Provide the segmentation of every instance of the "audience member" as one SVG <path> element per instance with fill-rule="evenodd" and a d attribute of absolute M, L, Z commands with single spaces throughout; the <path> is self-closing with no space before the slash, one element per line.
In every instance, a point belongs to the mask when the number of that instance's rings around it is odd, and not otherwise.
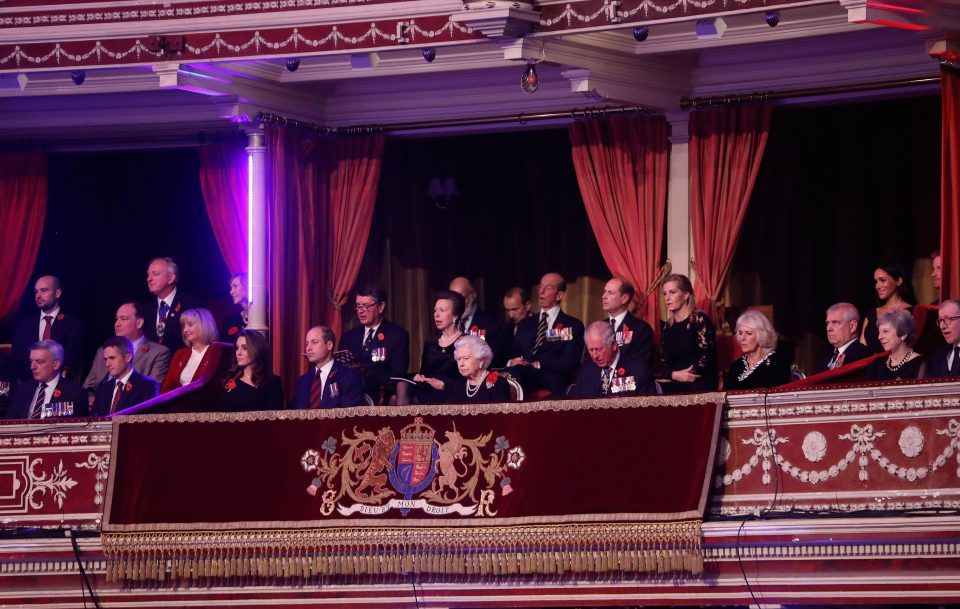
<path fill-rule="evenodd" d="M 737 319 L 735 331 L 736 338 L 743 353 L 742 357 L 733 362 L 724 379 L 724 390 L 740 390 L 770 388 L 785 384 L 790 381 L 790 362 L 782 353 L 777 351 L 778 336 L 772 324 L 767 317 L 758 311 L 748 310 Z"/>
<path fill-rule="evenodd" d="M 437 334 L 435 338 L 424 341 L 420 370 L 412 379 L 419 384 L 414 387 L 413 396 L 418 403 L 431 404 L 442 402 L 447 383 L 460 378 L 456 361 L 454 357 L 454 343 L 463 335 L 462 324 L 465 303 L 463 298 L 459 293 L 449 290 L 441 290 L 434 295 L 433 318 Z M 398 386 L 398 404 L 410 403 L 405 389 L 410 386 L 404 383 Z"/>
<path fill-rule="evenodd" d="M 504 294 L 503 305 L 506 321 L 502 324 L 498 333 L 498 347 L 495 351 L 492 366 L 499 368 L 505 367 L 511 352 L 513 339 L 520 323 L 525 319 L 533 315 L 530 310 L 530 299 L 526 289 L 516 286 L 511 288 Z"/>
<path fill-rule="evenodd" d="M 184 347 L 180 326 L 180 316 L 186 309 L 198 309 L 202 306 L 198 300 L 180 291 L 178 287 L 179 275 L 179 267 L 173 259 L 168 257 L 154 258 L 147 267 L 147 289 L 153 297 L 143 307 L 145 322 L 143 331 L 149 340 L 159 343 L 174 352 Z"/>
<path fill-rule="evenodd" d="M 561 311 L 561 304 L 566 292 L 566 283 L 563 277 L 556 273 L 548 273 L 541 278 L 538 297 L 540 308 L 540 316 L 532 316 L 520 322 L 513 339 L 511 353 L 512 357 L 508 362 L 510 372 L 521 384 L 527 394 L 540 389 L 546 389 L 556 396 L 564 395 L 567 387 L 574 379 L 583 353 L 583 325 L 581 321 Z"/>
<path fill-rule="evenodd" d="M 34 300 L 40 315 L 32 315 L 17 322 L 14 332 L 12 349 L 17 376 L 22 379 L 30 378 L 29 349 L 36 341 L 53 340 L 62 346 L 64 352 L 63 367 L 59 373 L 66 379 L 81 379 L 84 339 L 84 327 L 80 317 L 61 309 L 60 299 L 63 294 L 59 278 L 51 275 L 46 275 L 37 279 L 34 288 Z"/>
<path fill-rule="evenodd" d="M 358 406 L 364 402 L 363 393 L 363 379 L 357 371 L 336 361 L 333 356 L 336 342 L 336 337 L 332 330 L 324 326 L 316 326 L 307 331 L 304 354 L 312 368 L 298 379 L 295 397 L 292 407 L 296 409 L 322 409 Z"/>
<path fill-rule="evenodd" d="M 451 404 L 476 403 L 499 403 L 511 401 L 510 387 L 507 380 L 496 372 L 487 372 L 494 355 L 488 343 L 473 335 L 466 335 L 459 338 L 454 345 L 454 356 L 460 376 L 445 382 L 444 401 Z"/>
<path fill-rule="evenodd" d="M 357 317 L 361 325 L 345 333 L 340 341 L 340 348 L 349 351 L 356 359 L 364 371 L 364 392 L 376 400 L 382 397 L 384 401 L 393 390 L 393 383 L 388 379 L 404 377 L 409 373 L 409 335 L 403 328 L 383 318 L 387 304 L 387 293 L 383 288 L 368 283 L 357 290 L 355 304 Z"/>
<path fill-rule="evenodd" d="M 496 319 L 477 305 L 477 293 L 471 281 L 465 277 L 456 277 L 450 282 L 449 290 L 459 294 L 464 300 L 464 310 L 462 320 L 462 329 L 464 334 L 477 336 L 489 343 L 492 349 L 496 349 L 497 342 L 496 335 L 499 329 L 499 325 Z"/>
<path fill-rule="evenodd" d="M 138 372 L 132 366 L 135 351 L 133 343 L 125 336 L 117 335 L 106 340 L 98 351 L 102 357 L 104 367 L 109 376 L 105 378 L 97 385 L 95 398 L 92 409 L 92 416 L 108 416 L 151 399 L 158 395 L 159 385 L 157 381 Z"/>
<path fill-rule="evenodd" d="M 61 374 L 64 358 L 64 351 L 62 346 L 54 340 L 39 340 L 29 346 L 28 350 L 32 382 L 21 382 L 13 394 L 5 416 L 9 419 L 40 419 L 45 408 L 55 409 L 53 405 L 58 403 L 66 407 L 72 406 L 74 416 L 87 416 L 89 411 L 86 391 L 79 385 L 62 378 Z"/>
<path fill-rule="evenodd" d="M 247 327 L 248 322 L 250 302 L 248 296 L 247 273 L 239 273 L 232 276 L 228 284 L 230 296 L 235 309 L 225 319 L 221 327 L 220 336 L 224 340 L 232 343 L 236 341 L 240 331 Z"/>
<path fill-rule="evenodd" d="M 950 299 L 942 302 L 939 307 L 938 320 L 939 327 L 947 344 L 939 348 L 930 359 L 928 377 L 960 377 L 960 300 Z"/>
<path fill-rule="evenodd" d="M 933 280 L 933 286 L 935 290 L 936 298 L 932 301 L 932 305 L 940 305 L 940 294 L 942 282 L 942 257 L 939 250 L 936 250 L 931 253 L 932 269 L 931 276 Z"/>
<path fill-rule="evenodd" d="M 653 332 L 649 324 L 630 313 L 629 306 L 635 295 L 634 285 L 621 277 L 614 277 L 606 283 L 602 297 L 602 305 L 609 318 L 608 322 L 614 331 L 620 353 L 631 355 L 652 364 L 653 348 Z"/>
<path fill-rule="evenodd" d="M 272 373 L 270 346 L 263 334 L 255 330 L 242 329 L 235 337 L 236 342 L 235 359 L 224 383 L 220 401 L 220 410 L 227 412 L 236 412 L 284 409 L 284 404 L 280 377 Z"/>
<path fill-rule="evenodd" d="M 665 393 L 711 391 L 717 389 L 718 379 L 715 345 L 715 332 L 712 322 L 704 313 L 695 309 L 692 284 L 685 275 L 671 274 L 665 277 L 662 286 L 668 318 L 662 324 L 661 337 L 660 386 Z"/>
<path fill-rule="evenodd" d="M 170 363 L 171 354 L 169 349 L 147 339 L 143 333 L 144 321 L 141 306 L 134 302 L 127 302 L 120 305 L 115 316 L 115 335 L 129 339 L 133 345 L 133 369 L 143 375 L 154 379 L 159 383 L 163 381 Z M 82 385 L 91 393 L 91 398 L 97 387 L 107 376 L 108 372 L 105 366 L 103 348 L 99 347 L 92 363 L 90 371 Z"/>
<path fill-rule="evenodd" d="M 816 369 L 817 373 L 835 369 L 870 356 L 872 352 L 859 341 L 859 325 L 861 317 L 859 312 L 855 306 L 849 303 L 843 302 L 835 304 L 828 308 L 825 321 L 827 340 L 833 348 L 832 354 L 821 362 Z"/>
<path fill-rule="evenodd" d="M 868 379 L 873 381 L 923 378 L 926 367 L 921 355 L 913 351 L 909 346 L 916 338 L 915 324 L 911 315 L 904 309 L 894 309 L 879 315 L 876 326 L 881 346 L 890 355 L 874 360 L 868 370 Z"/>
<path fill-rule="evenodd" d="M 581 366 L 574 386 L 569 394 L 570 397 L 583 399 L 588 398 L 652 395 L 657 391 L 649 360 L 631 354 L 620 348 L 612 324 L 606 321 L 597 321 L 590 324 L 585 331 L 584 340 L 589 358 Z"/>
<path fill-rule="evenodd" d="M 880 353 L 884 350 L 879 339 L 878 326 L 878 316 L 887 312 L 899 309 L 903 309 L 912 312 L 913 299 L 912 290 L 902 267 L 895 264 L 889 264 L 877 268 L 874 273 L 875 290 L 877 294 L 877 306 L 868 308 L 861 332 L 861 342 L 869 348 L 872 353 Z"/>
<path fill-rule="evenodd" d="M 199 379 L 208 368 L 218 366 L 223 351 L 218 348 L 210 348 L 219 336 L 214 319 L 209 310 L 202 308 L 184 310 L 179 317 L 182 341 L 186 346 L 175 352 L 161 388 L 162 394 Z M 170 336 L 172 329 L 165 335 Z"/>

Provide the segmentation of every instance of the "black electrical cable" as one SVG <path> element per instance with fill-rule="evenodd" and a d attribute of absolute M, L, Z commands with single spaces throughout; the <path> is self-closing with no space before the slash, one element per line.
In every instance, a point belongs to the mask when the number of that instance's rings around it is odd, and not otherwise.
<path fill-rule="evenodd" d="M 92 601 L 97 609 L 102 609 L 98 598 L 92 589 L 91 585 L 83 564 L 78 544 L 72 530 L 65 533 L 69 536 L 74 555 L 78 566 L 82 582 L 85 586 L 90 595 Z M 86 606 L 86 600 L 84 596 L 84 606 Z M 81 593 L 83 593 L 83 587 L 81 587 Z"/>

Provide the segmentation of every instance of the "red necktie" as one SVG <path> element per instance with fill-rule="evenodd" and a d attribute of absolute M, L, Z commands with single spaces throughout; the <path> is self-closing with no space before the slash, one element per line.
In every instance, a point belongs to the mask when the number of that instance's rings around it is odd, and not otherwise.
<path fill-rule="evenodd" d="M 118 380 L 116 382 L 116 390 L 112 402 L 111 407 L 110 414 L 114 414 L 118 408 L 123 389 L 123 385 L 122 381 Z"/>
<path fill-rule="evenodd" d="M 45 324 L 43 330 L 42 336 L 42 340 L 50 340 L 52 332 L 52 323 L 53 317 L 49 315 L 45 315 L 43 318 Z"/>
<path fill-rule="evenodd" d="M 315 377 L 311 385 L 310 405 L 310 409 L 317 409 L 321 407 L 323 388 L 320 371 L 319 370 L 315 373 Z"/>

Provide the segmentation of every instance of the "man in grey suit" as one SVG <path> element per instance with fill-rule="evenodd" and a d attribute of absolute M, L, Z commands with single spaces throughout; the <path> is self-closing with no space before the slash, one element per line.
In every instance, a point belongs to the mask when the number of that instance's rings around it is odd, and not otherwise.
<path fill-rule="evenodd" d="M 162 383 L 170 362 L 171 354 L 169 348 L 148 340 L 143 333 L 144 319 L 141 305 L 132 301 L 121 304 L 116 313 L 115 335 L 125 337 L 133 343 L 133 370 Z M 108 374 L 105 366 L 101 347 L 96 353 L 90 371 L 83 385 L 93 399 L 97 386 Z"/>

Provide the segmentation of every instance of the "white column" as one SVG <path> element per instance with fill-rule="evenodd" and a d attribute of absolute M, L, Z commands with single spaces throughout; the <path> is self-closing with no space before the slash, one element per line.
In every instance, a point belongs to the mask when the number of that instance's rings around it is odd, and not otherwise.
<path fill-rule="evenodd" d="M 689 114 L 685 112 L 667 113 L 671 129 L 670 139 L 671 145 L 669 167 L 667 213 L 667 235 L 666 239 L 667 257 L 672 266 L 672 272 L 686 275 L 694 280 L 690 273 L 690 260 L 692 256 L 692 247 L 689 205 Z"/>
<path fill-rule="evenodd" d="M 248 293 L 251 300 L 247 327 L 262 331 L 267 331 L 266 292 L 266 238 L 267 216 L 266 193 L 266 170 L 264 132 L 261 126 L 247 132 L 248 142 L 247 150 L 248 188 Z"/>

